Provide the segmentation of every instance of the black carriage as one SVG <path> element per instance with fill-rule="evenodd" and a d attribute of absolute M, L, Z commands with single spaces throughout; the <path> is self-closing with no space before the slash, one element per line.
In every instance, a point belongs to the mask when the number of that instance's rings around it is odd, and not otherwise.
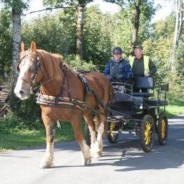
<path fill-rule="evenodd" d="M 168 131 L 168 121 L 165 112 L 165 107 L 167 104 L 167 98 L 168 84 L 159 85 L 157 88 L 152 77 L 138 77 L 134 83 L 134 87 L 148 90 L 145 92 L 134 92 L 132 84 L 121 82 L 111 82 L 114 89 L 115 101 L 111 105 L 108 117 L 107 128 L 107 137 L 110 143 L 116 143 L 118 139 L 119 134 L 124 131 L 129 130 L 127 131 L 133 130 L 134 133 L 140 137 L 141 147 L 146 152 L 150 152 L 154 144 L 155 136 L 156 132 L 158 136 L 158 140 L 160 145 L 165 145 L 167 137 Z"/>

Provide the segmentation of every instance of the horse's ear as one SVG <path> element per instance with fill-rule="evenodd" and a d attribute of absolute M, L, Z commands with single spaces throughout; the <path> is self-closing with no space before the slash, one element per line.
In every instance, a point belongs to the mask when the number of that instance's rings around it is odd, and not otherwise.
<path fill-rule="evenodd" d="M 26 50 L 24 42 L 22 40 L 21 45 L 21 52 L 25 51 Z"/>
<path fill-rule="evenodd" d="M 30 47 L 32 52 L 36 52 L 36 44 L 33 40 L 31 43 L 31 46 Z"/>

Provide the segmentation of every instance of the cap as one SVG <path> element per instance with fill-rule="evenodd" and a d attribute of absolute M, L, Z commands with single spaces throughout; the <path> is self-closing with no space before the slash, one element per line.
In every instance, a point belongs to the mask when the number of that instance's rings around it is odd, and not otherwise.
<path fill-rule="evenodd" d="M 113 49 L 113 53 L 114 55 L 121 54 L 123 53 L 122 49 L 119 47 L 117 47 Z"/>
<path fill-rule="evenodd" d="M 139 49 L 143 50 L 143 47 L 140 45 L 136 45 L 135 47 L 134 45 L 134 49 L 138 48 Z"/>

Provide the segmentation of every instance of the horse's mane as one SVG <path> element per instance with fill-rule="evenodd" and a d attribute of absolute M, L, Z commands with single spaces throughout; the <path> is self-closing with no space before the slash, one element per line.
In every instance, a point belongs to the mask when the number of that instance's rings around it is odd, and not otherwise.
<path fill-rule="evenodd" d="M 67 68 L 69 67 L 64 63 L 63 56 L 55 53 L 50 53 L 46 51 L 42 50 L 38 49 L 40 50 L 37 50 L 40 56 L 41 55 L 40 59 L 41 58 L 43 58 L 43 62 L 46 69 L 48 73 L 50 78 L 53 78 L 57 80 L 61 80 L 61 73 L 62 73 L 61 71 L 64 65 L 66 69 Z"/>

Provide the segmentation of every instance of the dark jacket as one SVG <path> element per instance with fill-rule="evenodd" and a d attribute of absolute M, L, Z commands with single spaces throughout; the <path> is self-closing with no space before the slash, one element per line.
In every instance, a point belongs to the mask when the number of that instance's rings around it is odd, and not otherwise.
<path fill-rule="evenodd" d="M 138 76 L 144 76 L 144 66 L 143 57 L 139 59 L 136 59 L 135 57 L 134 62 L 132 67 L 132 71 L 135 77 Z M 150 73 L 149 71 L 150 76 L 154 76 L 154 74 L 155 74 L 157 70 L 155 65 L 149 58 L 149 67 Z"/>
<path fill-rule="evenodd" d="M 118 62 L 117 62 L 113 60 L 108 61 L 103 72 L 105 76 L 106 75 L 109 79 L 127 79 L 125 80 L 132 79 L 133 77 L 133 75 L 130 64 L 129 63 L 127 60 L 122 59 Z"/>

